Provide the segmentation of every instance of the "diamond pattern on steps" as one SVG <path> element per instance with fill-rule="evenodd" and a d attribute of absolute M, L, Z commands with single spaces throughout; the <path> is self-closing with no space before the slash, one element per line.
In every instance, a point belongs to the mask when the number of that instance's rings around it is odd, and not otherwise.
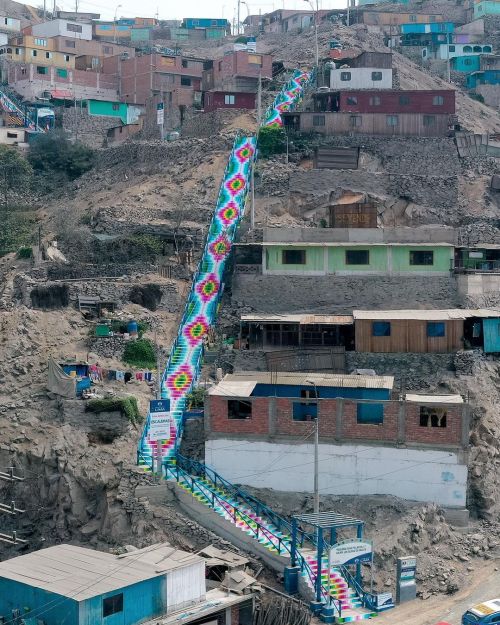
<path fill-rule="evenodd" d="M 162 378 L 162 399 L 170 399 L 174 425 L 169 439 L 162 442 L 162 454 L 167 462 L 175 462 L 176 449 L 182 432 L 182 417 L 186 403 L 186 396 L 196 383 L 202 366 L 203 338 L 216 320 L 223 287 L 224 272 L 238 226 L 244 212 L 252 167 L 257 147 L 256 136 L 236 138 L 221 184 L 217 202 L 198 269 L 194 276 L 182 319 L 179 325 L 177 337 L 172 347 L 166 369 Z M 265 113 L 263 125 L 282 125 L 281 112 L 293 109 L 303 96 L 305 88 L 311 78 L 309 73 L 296 70 L 273 104 Z M 148 416 L 139 447 L 139 457 L 144 467 L 150 467 L 157 452 L 156 444 L 149 440 L 150 417 Z"/>

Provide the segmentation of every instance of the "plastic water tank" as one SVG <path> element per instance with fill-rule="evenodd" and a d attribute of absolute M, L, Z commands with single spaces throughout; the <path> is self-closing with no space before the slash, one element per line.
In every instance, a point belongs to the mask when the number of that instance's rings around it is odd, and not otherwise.
<path fill-rule="evenodd" d="M 130 320 L 127 325 L 127 333 L 132 337 L 137 336 L 138 334 L 138 326 L 137 321 L 133 320 Z"/>

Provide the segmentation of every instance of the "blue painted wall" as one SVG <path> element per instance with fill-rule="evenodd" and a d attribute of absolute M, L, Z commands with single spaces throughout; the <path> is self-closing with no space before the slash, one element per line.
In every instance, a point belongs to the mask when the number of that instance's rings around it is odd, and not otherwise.
<path fill-rule="evenodd" d="M 335 398 L 339 397 L 346 398 L 369 399 L 380 399 L 378 400 L 390 399 L 390 390 L 386 389 L 345 388 L 337 387 L 329 387 L 317 386 L 319 398 Z M 301 398 L 301 390 L 314 391 L 314 385 L 285 385 L 257 384 L 252 394 L 252 397 L 267 397 L 272 396 L 292 398 Z"/>
<path fill-rule="evenodd" d="M 32 587 L 16 581 L 0 578 L 0 616 L 7 617 L 6 621 L 10 621 L 13 609 L 18 609 L 29 617 L 31 611 L 33 617 L 38 617 L 48 625 L 78 625 L 78 602 L 45 590 Z M 26 612 L 24 608 L 28 608 L 30 612 Z"/>
<path fill-rule="evenodd" d="M 483 84 L 487 84 L 491 85 L 500 84 L 500 70 L 486 70 L 481 72 L 480 72 L 467 76 L 466 81 L 466 86 L 470 89 L 474 89 L 478 85 Z"/>
<path fill-rule="evenodd" d="M 443 22 L 441 23 L 411 23 L 401 24 L 400 28 L 402 34 L 408 34 L 413 33 L 417 34 L 424 33 L 450 33 L 454 32 L 454 23 L 450 22 Z"/>
<path fill-rule="evenodd" d="M 185 18 L 182 26 L 187 29 L 201 28 L 218 27 L 226 28 L 228 24 L 226 19 L 197 18 L 196 18 Z"/>
<path fill-rule="evenodd" d="M 28 585 L 13 581 L 0 578 L 0 616 L 6 616 L 9 621 L 13 609 L 20 609 L 22 614 L 30 615 L 24 608 L 29 608 L 32 612 L 33 616 L 42 619 L 46 625 L 77 625 L 135 625 L 164 614 L 167 610 L 166 576 L 161 576 L 79 602 L 41 589 L 33 588 Z M 119 613 L 104 618 L 102 609 L 103 599 L 123 592 L 123 611 Z"/>
<path fill-rule="evenodd" d="M 483 322 L 484 348 L 484 352 L 489 353 L 500 352 L 500 319 L 496 318 L 490 319 L 484 319 Z"/>

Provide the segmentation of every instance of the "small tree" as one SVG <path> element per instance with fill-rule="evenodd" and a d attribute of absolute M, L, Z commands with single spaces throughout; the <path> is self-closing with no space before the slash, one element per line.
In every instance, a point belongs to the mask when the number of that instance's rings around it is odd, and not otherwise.
<path fill-rule="evenodd" d="M 59 174 L 71 180 L 78 178 L 84 173 L 90 170 L 94 164 L 94 151 L 88 147 L 79 142 L 71 142 L 65 132 L 58 131 L 54 131 L 40 135 L 33 142 L 29 154 L 29 159 L 35 171 L 41 173 L 54 173 Z"/>
<path fill-rule="evenodd" d="M 258 137 L 258 146 L 260 153 L 263 158 L 266 158 L 274 154 L 280 154 L 286 152 L 286 133 L 282 127 L 264 127 L 260 129 Z"/>
<path fill-rule="evenodd" d="M 9 200 L 9 195 L 14 189 L 18 195 L 28 190 L 30 186 L 33 172 L 29 162 L 14 148 L 0 144 L 0 184 L 2 188 L 4 204 L 7 207 Z"/>

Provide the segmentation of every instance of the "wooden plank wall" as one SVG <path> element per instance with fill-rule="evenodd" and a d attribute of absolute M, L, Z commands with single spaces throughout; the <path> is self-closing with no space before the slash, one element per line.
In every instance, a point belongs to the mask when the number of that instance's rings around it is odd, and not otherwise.
<path fill-rule="evenodd" d="M 445 321 L 445 337 L 427 337 L 427 321 L 419 320 L 391 320 L 391 336 L 385 337 L 372 337 L 372 320 L 355 320 L 355 349 L 359 352 L 384 353 L 444 353 L 453 352 L 463 348 L 462 338 L 464 333 L 464 320 L 453 320 Z"/>

